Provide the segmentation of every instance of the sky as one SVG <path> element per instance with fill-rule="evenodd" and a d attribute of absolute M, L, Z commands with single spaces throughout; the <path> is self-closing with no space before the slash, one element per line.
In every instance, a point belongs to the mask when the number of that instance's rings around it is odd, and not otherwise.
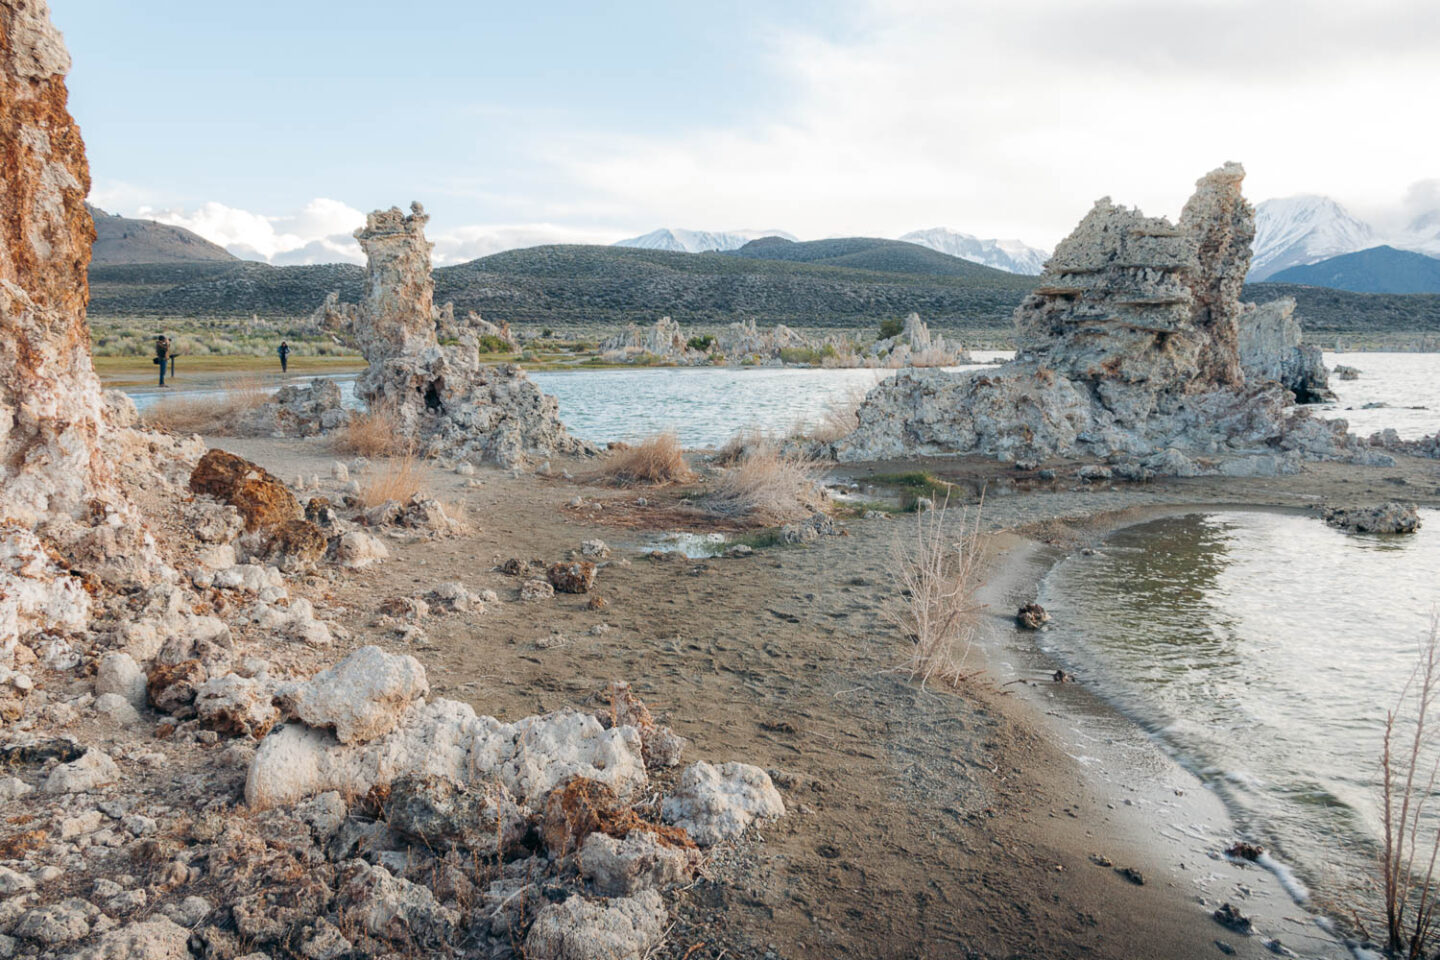
<path fill-rule="evenodd" d="M 801 238 L 896 235 L 936 225 L 1051 248 L 1100 196 L 1174 217 L 1200 175 L 1230 159 L 1245 163 L 1251 200 L 1305 193 L 1329 194 L 1384 231 L 1440 204 L 1440 18 L 1432 0 L 950 0 L 737 0 L 522 4 L 451 0 L 207 3 L 190 0 L 49 0 L 72 55 L 71 106 L 87 143 L 96 206 L 182 225 L 247 256 L 283 263 L 362 259 L 349 235 L 371 209 L 424 202 L 437 263 L 458 262 L 510 247 L 550 242 L 607 243 L 663 226 L 710 230 L 782 229 Z"/>

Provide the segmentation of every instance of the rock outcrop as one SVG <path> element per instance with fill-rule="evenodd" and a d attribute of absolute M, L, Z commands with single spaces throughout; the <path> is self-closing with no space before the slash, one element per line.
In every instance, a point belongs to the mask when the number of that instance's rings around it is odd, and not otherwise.
<path fill-rule="evenodd" d="M 619 333 L 601 341 L 598 348 L 601 357 L 611 362 L 638 362 L 656 358 L 675 363 L 699 363 L 708 361 L 708 354 L 703 351 L 691 349 L 680 325 L 668 315 L 658 319 L 653 327 L 643 328 L 633 322 Z"/>
<path fill-rule="evenodd" d="M 878 340 L 867 352 L 867 359 L 874 362 L 865 364 L 892 368 L 949 366 L 972 363 L 971 357 L 963 345 L 947 343 L 942 333 L 933 335 L 917 313 L 911 313 L 906 317 L 901 333 L 894 337 Z"/>
<path fill-rule="evenodd" d="M 355 235 L 368 259 L 364 299 L 353 308 L 328 301 L 321 307 L 321 321 L 348 334 L 369 364 L 357 382 L 356 395 L 372 409 L 382 408 L 393 412 L 401 434 L 414 440 L 423 454 L 476 461 L 489 460 L 511 468 L 558 454 L 594 454 L 594 447 L 569 436 L 558 417 L 558 406 L 514 364 L 485 365 L 480 362 L 479 338 L 473 327 L 448 326 L 458 343 L 442 346 L 437 335 L 445 322 L 434 304 L 429 243 L 423 235 L 428 216 L 417 202 L 408 216 L 397 208 L 372 212 Z"/>
<path fill-rule="evenodd" d="M 1366 461 L 1372 456 L 1346 435 L 1344 425 L 1316 421 L 1289 409 L 1291 392 L 1267 374 L 1284 374 L 1286 357 L 1242 356 L 1241 328 L 1261 316 L 1277 335 L 1245 338 L 1246 343 L 1288 341 L 1289 318 L 1284 306 L 1256 308 L 1239 301 L 1254 232 L 1254 210 L 1240 193 L 1244 169 L 1232 162 L 1202 177 L 1176 224 L 1100 200 L 1055 251 L 1036 287 L 1014 312 L 1018 349 L 1015 360 L 993 370 L 948 374 L 931 370 L 898 375 L 875 388 L 858 411 L 859 428 L 834 446 L 839 459 L 883 459 L 915 454 L 980 453 L 1008 460 L 1042 460 L 1053 456 L 1150 458 L 1172 449 L 1189 457 L 1285 456 L 1290 470 L 1300 457 L 1343 457 Z M 1247 365 L 1267 378 L 1247 378 Z"/>
<path fill-rule="evenodd" d="M 1330 387 L 1321 349 L 1318 345 L 1302 343 L 1301 325 L 1294 314 L 1296 304 L 1293 298 L 1286 297 L 1257 306 L 1248 304 L 1239 324 L 1239 349 L 1242 368 L 1248 381 L 1277 381 L 1291 391 L 1299 404 L 1330 402 L 1336 398 Z"/>

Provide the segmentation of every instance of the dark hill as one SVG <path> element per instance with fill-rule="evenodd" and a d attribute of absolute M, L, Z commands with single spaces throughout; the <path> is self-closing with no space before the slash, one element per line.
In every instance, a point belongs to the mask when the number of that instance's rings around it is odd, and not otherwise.
<path fill-rule="evenodd" d="M 964 273 L 946 276 L 920 272 L 925 263 L 903 249 L 905 272 L 833 265 L 837 258 L 887 256 L 896 251 L 849 241 L 818 241 L 830 248 L 791 243 L 820 262 L 714 253 L 694 254 L 623 247 L 547 246 L 509 251 L 435 271 L 437 302 L 453 301 L 457 310 L 475 309 L 491 320 L 525 324 L 618 326 L 630 321 L 649 322 L 666 313 L 686 324 L 720 324 L 743 318 L 811 327 L 867 326 L 914 311 L 938 327 L 1009 331 L 1011 311 L 1036 280 L 953 259 Z M 98 266 L 91 267 L 91 313 L 96 316 L 305 317 L 333 290 L 352 303 L 360 298 L 363 269 L 345 264 L 277 267 L 246 261 Z M 1440 331 L 1440 295 L 1363 294 L 1317 287 L 1265 283 L 1246 287 L 1245 297 L 1256 302 L 1294 295 L 1307 331 L 1368 333 Z"/>
<path fill-rule="evenodd" d="M 776 237 L 767 237 L 752 241 L 735 250 L 724 252 L 724 256 L 782 261 L 924 276 L 970 278 L 982 282 L 1004 272 L 908 242 L 873 238 L 843 238 L 798 242 Z"/>
<path fill-rule="evenodd" d="M 207 262 L 237 262 L 237 258 L 221 247 L 184 228 L 159 223 L 151 220 L 133 219 L 111 214 L 87 204 L 95 224 L 97 236 L 92 249 L 92 263 L 99 265 Z"/>
<path fill-rule="evenodd" d="M 1397 294 L 1420 293 L 1440 293 L 1440 259 L 1387 246 L 1380 246 L 1334 257 L 1312 264 L 1287 268 L 1271 276 L 1268 281 L 1338 289 L 1356 292 Z"/>

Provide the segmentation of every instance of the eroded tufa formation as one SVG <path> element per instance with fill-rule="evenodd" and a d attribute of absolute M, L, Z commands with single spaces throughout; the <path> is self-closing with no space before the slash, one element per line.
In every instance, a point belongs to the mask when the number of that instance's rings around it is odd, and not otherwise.
<path fill-rule="evenodd" d="M 364 300 L 353 308 L 328 299 L 321 316 L 329 325 L 348 332 L 370 364 L 357 383 L 357 395 L 371 407 L 393 410 L 403 434 L 415 440 L 423 454 L 473 460 L 487 460 L 511 467 L 557 454 L 592 454 L 592 446 L 569 436 L 558 417 L 558 406 L 514 364 L 484 365 L 479 361 L 478 319 L 461 327 L 434 306 L 429 243 L 423 235 L 428 217 L 420 204 L 414 203 L 408 216 L 397 208 L 372 212 L 355 235 L 368 259 Z M 442 346 L 436 333 L 442 326 L 459 342 Z"/>
<path fill-rule="evenodd" d="M 1323 366 L 1317 373 L 1298 344 L 1299 327 L 1281 305 L 1259 307 L 1239 301 L 1254 234 L 1254 210 L 1241 194 L 1243 167 L 1231 162 L 1200 179 L 1177 224 L 1100 200 L 1056 250 L 1035 289 L 1016 310 L 1017 357 L 995 371 L 902 374 L 876 388 L 859 411 L 860 428 L 835 446 L 841 460 L 880 459 L 914 454 L 977 452 L 1011 460 L 1040 460 L 1050 457 L 1151 458 L 1158 473 L 1192 457 L 1267 454 L 1291 464 L 1302 456 L 1368 457 L 1337 425 L 1326 424 L 1287 409 L 1293 400 L 1283 376 L 1307 377 L 1308 389 L 1324 389 Z M 1249 334 L 1258 319 L 1268 326 L 1260 337 Z"/>

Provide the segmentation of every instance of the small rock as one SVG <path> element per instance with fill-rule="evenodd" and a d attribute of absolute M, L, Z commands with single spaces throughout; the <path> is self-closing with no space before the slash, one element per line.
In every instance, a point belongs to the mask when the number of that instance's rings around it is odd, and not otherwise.
<path fill-rule="evenodd" d="M 1030 630 L 1039 630 L 1052 619 L 1041 605 L 1031 602 L 1020 607 L 1016 615 L 1016 622 L 1019 627 Z"/>
<path fill-rule="evenodd" d="M 92 746 L 78 760 L 55 767 L 44 784 L 45 793 L 77 793 L 93 791 L 99 787 L 115 783 L 120 776 L 118 767 L 107 754 Z"/>
<path fill-rule="evenodd" d="M 567 561 L 551 565 L 547 572 L 547 578 L 556 590 L 567 593 L 576 594 L 588 593 L 593 585 L 596 574 L 596 565 L 589 561 Z"/>
<path fill-rule="evenodd" d="M 520 589 L 520 600 L 525 601 L 532 601 L 548 599 L 553 597 L 556 589 L 547 581 L 535 579 L 531 579 L 523 582 Z"/>

